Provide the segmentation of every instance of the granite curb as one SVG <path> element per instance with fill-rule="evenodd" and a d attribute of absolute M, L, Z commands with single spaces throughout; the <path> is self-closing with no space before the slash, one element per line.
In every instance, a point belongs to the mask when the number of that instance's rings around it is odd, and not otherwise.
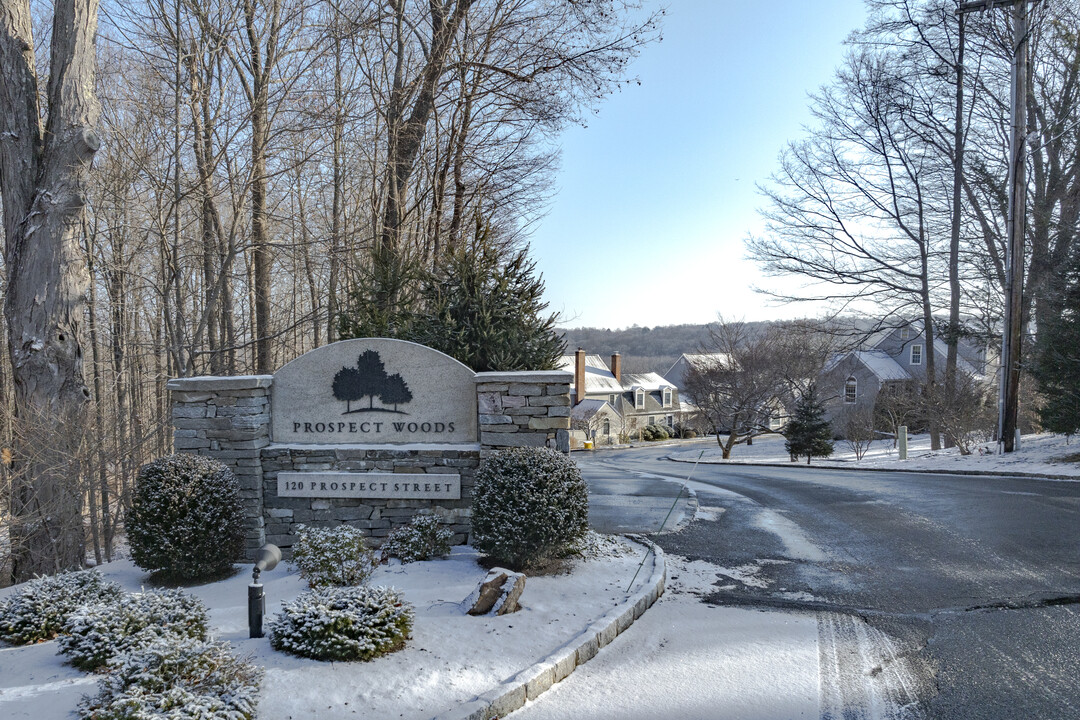
<path fill-rule="evenodd" d="M 662 550 L 643 536 L 628 536 L 646 546 L 653 561 L 651 574 L 643 589 L 612 609 L 577 636 L 543 659 L 470 701 L 434 717 L 433 720 L 495 720 L 515 711 L 573 673 L 575 669 L 591 659 L 602 649 L 628 628 L 655 603 L 665 591 L 666 577 L 666 561 Z"/>
<path fill-rule="evenodd" d="M 861 467 L 826 465 L 809 466 L 800 463 L 782 462 L 744 462 L 727 460 L 719 462 L 701 461 L 700 464 L 747 467 L 768 467 L 789 468 L 798 467 L 813 470 L 836 470 L 850 472 L 899 473 L 972 476 L 1015 477 L 1061 481 L 1080 482 L 1080 476 L 1022 472 L 1003 470 L 994 471 L 980 470 L 932 469 Z M 697 460 L 666 456 L 662 458 L 672 462 L 685 463 L 692 463 Z"/>

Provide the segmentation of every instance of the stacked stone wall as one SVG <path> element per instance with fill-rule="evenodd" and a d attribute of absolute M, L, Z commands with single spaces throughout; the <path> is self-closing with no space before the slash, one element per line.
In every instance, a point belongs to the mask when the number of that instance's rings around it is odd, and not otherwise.
<path fill-rule="evenodd" d="M 406 525 L 421 510 L 434 513 L 454 534 L 453 544 L 467 543 L 469 533 L 474 475 L 480 459 L 480 449 L 477 445 L 418 448 L 404 446 L 356 447 L 317 447 L 270 445 L 262 450 L 263 488 L 266 540 L 284 549 L 291 547 L 297 525 L 328 527 L 343 523 L 357 527 L 378 544 L 393 528 Z M 278 497 L 278 472 L 289 472 L 369 472 L 392 473 L 411 481 L 437 480 L 439 474 L 452 473 L 460 476 L 461 500 L 415 500 Z"/>
<path fill-rule="evenodd" d="M 479 425 L 482 457 L 505 447 L 549 447 L 568 452 L 571 406 L 569 390 L 572 374 L 560 371 L 535 372 L 481 373 L 476 375 Z"/>
<path fill-rule="evenodd" d="M 265 542 L 263 506 L 263 475 L 261 450 L 269 445 L 270 391 L 273 376 L 242 376 L 238 377 L 204 377 L 172 379 L 166 387 L 171 391 L 174 451 L 209 456 L 221 461 L 233 471 L 239 481 L 241 496 L 245 511 L 245 547 L 249 556 Z"/>

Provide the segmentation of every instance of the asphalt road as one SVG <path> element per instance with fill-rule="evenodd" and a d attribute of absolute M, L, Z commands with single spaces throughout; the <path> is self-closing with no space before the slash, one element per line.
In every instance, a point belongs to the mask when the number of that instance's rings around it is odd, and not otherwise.
<path fill-rule="evenodd" d="M 692 465 L 664 460 L 664 447 L 574 454 L 590 484 L 593 523 L 601 530 L 654 533 L 674 503 L 674 509 L 657 541 L 666 551 L 712 563 L 720 569 L 715 592 L 703 601 L 715 604 L 814 614 L 818 617 L 823 718 L 1080 719 L 1080 484 L 1020 478 L 860 472 L 810 468 L 698 465 L 690 482 L 700 508 L 693 522 L 694 503 L 675 498 Z"/>

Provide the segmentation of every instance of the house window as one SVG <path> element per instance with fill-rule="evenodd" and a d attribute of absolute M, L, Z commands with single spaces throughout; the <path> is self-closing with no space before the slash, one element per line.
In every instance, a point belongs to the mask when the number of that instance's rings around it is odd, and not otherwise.
<path fill-rule="evenodd" d="M 910 327 L 906 326 L 901 328 L 900 335 L 901 339 L 905 340 L 911 338 L 911 331 Z"/>
<path fill-rule="evenodd" d="M 603 422 L 603 435 L 608 436 L 610 435 L 610 418 L 605 418 Z"/>
<path fill-rule="evenodd" d="M 654 425 L 655 423 L 655 416 L 649 416 L 648 419 L 648 425 Z"/>
<path fill-rule="evenodd" d="M 920 344 L 915 344 L 911 346 L 910 353 L 910 365 L 922 365 L 923 346 Z"/>
<path fill-rule="evenodd" d="M 672 403 L 672 390 L 669 388 L 664 388 L 663 393 L 663 407 L 671 407 Z"/>
<path fill-rule="evenodd" d="M 850 376 L 845 383 L 844 400 L 845 403 L 855 403 L 857 400 L 857 380 L 854 376 Z"/>
<path fill-rule="evenodd" d="M 666 425 L 671 429 L 674 425 L 674 416 L 670 414 L 666 416 Z"/>
<path fill-rule="evenodd" d="M 635 409 L 644 409 L 644 400 L 645 394 L 642 389 L 635 390 Z"/>
<path fill-rule="evenodd" d="M 608 401 L 611 406 L 614 407 L 616 402 L 616 396 L 615 394 L 611 394 L 609 395 L 609 399 Z"/>

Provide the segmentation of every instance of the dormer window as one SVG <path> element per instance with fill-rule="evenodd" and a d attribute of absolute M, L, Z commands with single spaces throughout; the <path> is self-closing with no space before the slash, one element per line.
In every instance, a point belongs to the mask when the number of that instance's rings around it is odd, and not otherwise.
<path fill-rule="evenodd" d="M 645 402 L 645 393 L 643 389 L 638 388 L 634 391 L 635 395 L 635 409 L 643 409 Z"/>
<path fill-rule="evenodd" d="M 858 388 L 857 379 L 853 376 L 849 376 L 846 381 L 844 391 L 844 402 L 850 404 L 856 403 L 857 399 L 857 386 Z"/>
<path fill-rule="evenodd" d="M 671 388 L 663 388 L 663 407 L 672 407 L 672 392 Z"/>
<path fill-rule="evenodd" d="M 923 346 L 920 344 L 913 344 L 910 349 L 910 365 L 921 365 L 923 361 L 922 359 L 923 355 Z"/>
<path fill-rule="evenodd" d="M 900 336 L 902 340 L 906 340 L 911 338 L 911 328 L 908 326 L 903 326 L 900 331 Z"/>

